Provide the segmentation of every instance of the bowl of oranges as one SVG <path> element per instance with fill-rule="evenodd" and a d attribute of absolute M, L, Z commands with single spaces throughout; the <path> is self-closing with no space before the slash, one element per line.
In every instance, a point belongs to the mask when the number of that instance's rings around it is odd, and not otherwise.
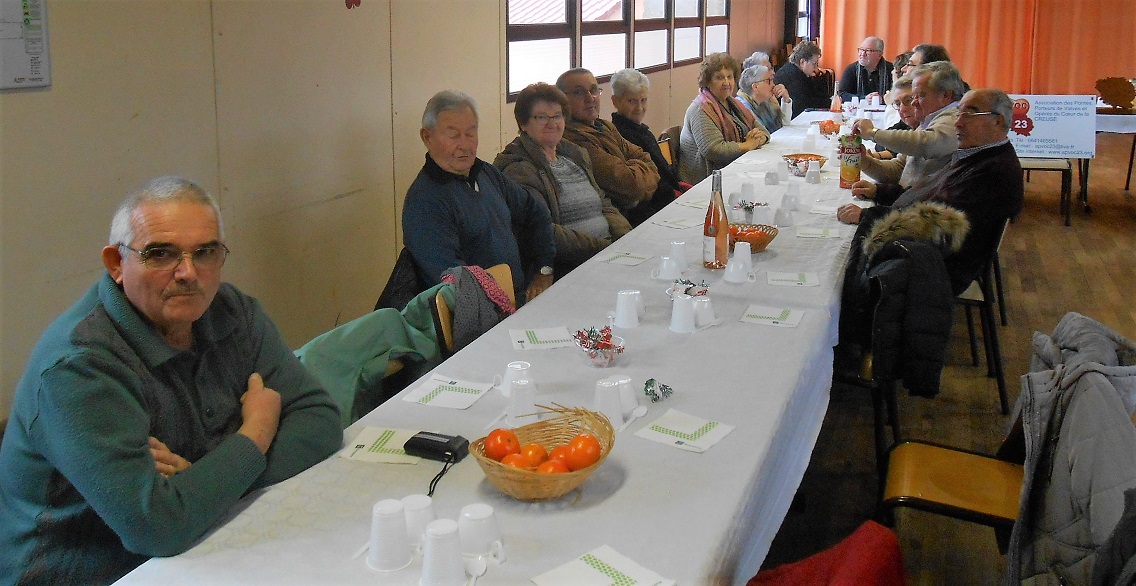
<path fill-rule="evenodd" d="M 778 234 L 778 228 L 774 226 L 763 224 L 752 224 L 743 223 L 739 224 L 730 224 L 729 228 L 730 232 L 729 248 L 732 253 L 734 245 L 738 241 L 746 242 L 750 243 L 751 253 L 756 253 L 764 251 L 767 247 Z"/>
<path fill-rule="evenodd" d="M 550 418 L 513 429 L 496 429 L 487 436 L 471 442 L 469 450 L 484 472 L 488 481 L 504 493 L 517 499 L 527 501 L 538 501 L 558 498 L 582 485 L 606 459 L 614 444 L 614 429 L 604 415 L 588 410 L 555 405 L 555 407 L 541 407 L 554 415 Z"/>

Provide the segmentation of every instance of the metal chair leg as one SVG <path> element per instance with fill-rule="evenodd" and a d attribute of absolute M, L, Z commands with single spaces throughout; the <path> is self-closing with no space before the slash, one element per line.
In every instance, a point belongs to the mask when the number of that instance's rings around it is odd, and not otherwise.
<path fill-rule="evenodd" d="M 993 308 L 989 281 L 985 280 L 982 284 L 986 301 L 982 305 L 984 331 L 984 338 L 988 339 L 989 357 L 997 381 L 1001 411 L 1004 415 L 1009 413 L 1009 407 L 1001 351 L 999 343 Z"/>
<path fill-rule="evenodd" d="M 1008 326 L 1008 322 L 1007 311 L 1005 303 L 1003 282 L 999 256 L 996 250 L 993 257 L 994 284 L 996 288 L 997 298 L 1001 321 L 1001 326 Z"/>
<path fill-rule="evenodd" d="M 979 360 L 977 350 L 977 341 L 973 316 L 970 305 L 965 305 L 964 310 L 966 316 L 972 361 L 972 365 L 976 367 L 979 365 Z"/>

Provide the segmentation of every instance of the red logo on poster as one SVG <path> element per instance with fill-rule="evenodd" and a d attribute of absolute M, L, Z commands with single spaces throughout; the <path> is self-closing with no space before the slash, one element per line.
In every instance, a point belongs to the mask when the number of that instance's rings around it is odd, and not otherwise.
<path fill-rule="evenodd" d="M 345 0 L 346 8 L 349 9 L 360 6 L 361 4 L 361 0 Z"/>
<path fill-rule="evenodd" d="M 1013 101 L 1011 128 L 1013 132 L 1023 136 L 1028 136 L 1031 134 L 1034 124 L 1032 120 L 1028 115 L 1031 106 L 1028 100 L 1020 98 Z"/>

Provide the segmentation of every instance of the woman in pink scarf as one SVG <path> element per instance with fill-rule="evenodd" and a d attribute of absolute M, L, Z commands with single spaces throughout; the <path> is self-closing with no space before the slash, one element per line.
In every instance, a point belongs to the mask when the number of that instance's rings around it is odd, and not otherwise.
<path fill-rule="evenodd" d="M 687 109 L 680 136 L 680 179 L 693 184 L 702 180 L 714 170 L 724 167 L 744 153 L 766 144 L 769 139 L 769 132 L 735 96 L 740 67 L 736 60 L 726 53 L 716 53 L 706 56 L 701 66 L 699 77 L 700 92 Z"/>

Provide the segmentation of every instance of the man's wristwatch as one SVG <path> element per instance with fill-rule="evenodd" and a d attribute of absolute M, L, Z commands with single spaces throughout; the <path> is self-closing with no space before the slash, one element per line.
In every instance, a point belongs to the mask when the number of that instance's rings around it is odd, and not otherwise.
<path fill-rule="evenodd" d="M 551 276 L 553 273 L 553 267 L 548 265 L 540 267 L 539 272 L 542 275 L 547 276 Z"/>

